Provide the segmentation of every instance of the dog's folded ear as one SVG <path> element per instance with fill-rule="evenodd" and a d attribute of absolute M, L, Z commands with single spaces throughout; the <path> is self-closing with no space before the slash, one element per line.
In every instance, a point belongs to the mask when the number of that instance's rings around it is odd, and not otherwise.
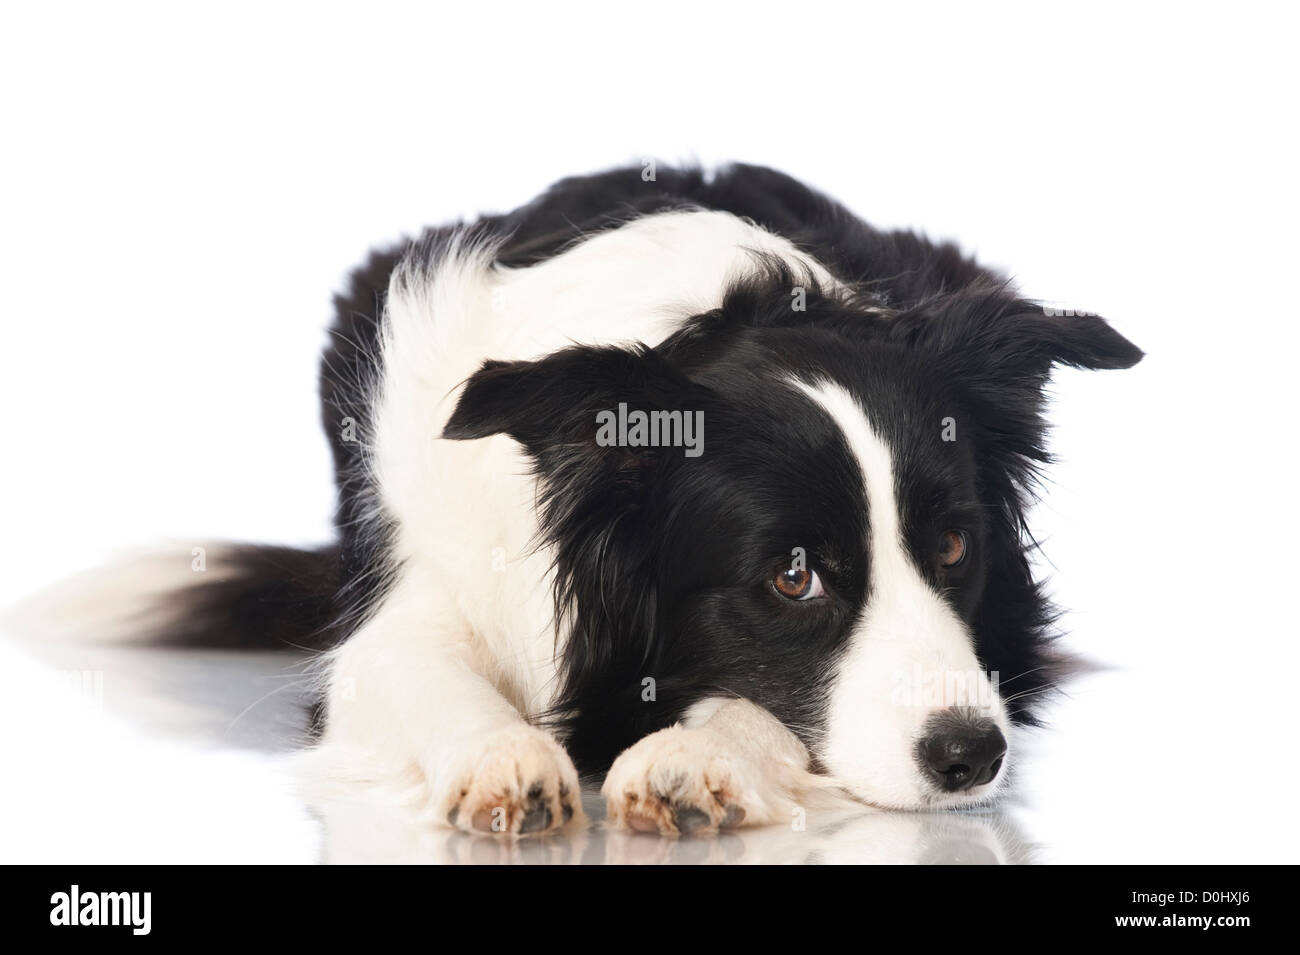
<path fill-rule="evenodd" d="M 467 440 L 508 433 L 538 459 L 564 451 L 597 450 L 598 414 L 616 412 L 620 404 L 639 410 L 683 410 L 698 405 L 704 392 L 651 347 L 639 345 L 629 347 L 570 347 L 535 361 L 487 361 L 468 380 L 459 401 L 441 435 L 446 439 Z"/>
<path fill-rule="evenodd" d="M 1131 367 L 1143 358 L 1143 352 L 1096 315 L 1058 313 L 999 289 L 983 289 L 952 294 L 919 306 L 891 320 L 888 335 L 926 353 L 930 372 L 962 394 L 968 419 L 990 469 L 983 479 L 989 487 L 1004 486 L 1003 495 L 1010 499 L 1035 478 L 1037 466 L 1051 459 L 1044 443 L 1044 392 L 1053 366 L 1063 365 L 1087 369 L 1117 369 Z"/>
<path fill-rule="evenodd" d="M 922 305 L 897 317 L 891 334 L 951 362 L 956 362 L 976 374 L 991 375 L 1008 384 L 1042 385 L 1054 364 L 1089 369 L 1124 369 L 1139 363 L 1144 353 L 1099 316 L 1048 309 L 999 289 L 954 294 Z"/>

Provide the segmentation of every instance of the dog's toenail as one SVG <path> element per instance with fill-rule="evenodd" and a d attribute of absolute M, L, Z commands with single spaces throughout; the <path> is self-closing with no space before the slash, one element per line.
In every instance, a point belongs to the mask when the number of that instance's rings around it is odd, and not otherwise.
<path fill-rule="evenodd" d="M 679 831 L 685 834 L 692 833 L 706 827 L 710 824 L 710 819 L 707 813 L 697 808 L 689 806 L 675 808 L 674 821 Z"/>
<path fill-rule="evenodd" d="M 550 808 L 544 805 L 530 808 L 524 815 L 519 832 L 523 834 L 541 831 L 550 827 L 553 820 L 553 815 Z"/>
<path fill-rule="evenodd" d="M 742 807 L 733 805 L 726 808 L 724 816 L 720 824 L 721 827 L 728 828 L 733 828 L 739 826 L 745 820 L 746 812 Z"/>

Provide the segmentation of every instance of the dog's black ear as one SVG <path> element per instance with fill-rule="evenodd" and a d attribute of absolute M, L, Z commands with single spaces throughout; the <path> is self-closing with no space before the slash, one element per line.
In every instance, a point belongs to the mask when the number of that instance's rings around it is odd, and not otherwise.
<path fill-rule="evenodd" d="M 542 375 L 537 371 L 537 362 L 486 360 L 467 382 L 455 409 L 445 425 L 441 437 L 454 440 L 470 440 L 501 433 L 508 433 L 521 422 L 520 407 L 535 401 L 543 389 Z"/>
<path fill-rule="evenodd" d="M 444 438 L 459 440 L 474 439 L 502 433 L 512 436 L 538 459 L 562 450 L 595 450 L 599 413 L 615 411 L 621 403 L 642 411 L 687 409 L 694 403 L 698 406 L 701 390 L 654 349 L 642 345 L 628 348 L 574 346 L 533 361 L 488 361 L 468 380 L 456 408 L 441 433 Z"/>
<path fill-rule="evenodd" d="M 1064 365 L 1089 369 L 1130 368 L 1144 357 L 1142 351 L 1097 316 L 1057 313 L 998 289 L 982 289 L 948 296 L 923 304 L 891 320 L 887 334 L 925 352 L 932 373 L 963 397 L 970 427 L 965 433 L 975 435 L 985 459 L 991 466 L 984 478 L 987 485 L 1004 487 L 999 493 L 1011 502 L 1018 499 L 1013 486 L 1026 487 L 1036 475 L 1038 465 L 1051 460 L 1045 445 L 1044 392 L 1053 365 Z"/>
<path fill-rule="evenodd" d="M 1131 367 L 1140 361 L 1144 353 L 1099 316 L 1050 310 L 997 289 L 948 296 L 918 307 L 896 318 L 892 335 L 937 354 L 946 364 L 959 366 L 978 378 L 990 377 L 1008 387 L 1023 385 L 1041 388 L 1054 364 L 1090 369 L 1119 369 Z"/>

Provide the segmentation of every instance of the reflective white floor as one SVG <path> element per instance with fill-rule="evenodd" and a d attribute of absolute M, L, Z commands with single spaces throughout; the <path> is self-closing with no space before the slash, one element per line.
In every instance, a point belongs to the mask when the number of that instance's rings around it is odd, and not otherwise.
<path fill-rule="evenodd" d="M 242 846 L 254 861 L 354 863 L 843 863 L 1016 863 L 1034 861 L 1034 848 L 1006 813 L 890 814 L 835 807 L 809 810 L 805 828 L 770 827 L 699 838 L 672 839 L 604 830 L 599 795 L 588 791 L 584 803 L 594 825 L 574 835 L 541 840 L 511 840 L 461 834 L 428 824 L 401 802 L 364 788 L 309 799 L 288 758 L 306 727 L 305 659 L 291 654 L 221 653 L 97 647 L 45 647 L 39 660 L 9 660 L 16 648 L 7 646 L 6 663 L 26 675 L 29 718 L 39 709 L 56 717 L 38 728 L 41 745 L 25 755 L 53 768 L 48 777 L 32 776 L 22 831 L 9 834 L 5 861 L 237 861 Z M 213 845 L 202 818 L 219 792 L 225 800 L 217 828 L 226 844 Z"/>
<path fill-rule="evenodd" d="M 1008 864 L 1065 861 L 1158 861 L 1169 858 L 1161 834 L 1177 814 L 1151 815 L 1139 799 L 1128 807 L 1140 823 L 1110 812 L 1103 797 L 1090 814 L 1072 817 L 1020 795 L 994 812 L 895 815 L 843 806 L 809 810 L 805 829 L 777 826 L 699 838 L 673 839 L 608 831 L 600 824 L 601 800 L 590 791 L 584 802 L 595 823 L 575 836 L 515 841 L 460 834 L 430 825 L 396 799 L 362 788 L 309 798 L 289 759 L 306 727 L 305 659 L 291 654 L 250 654 L 93 647 L 29 647 L 0 642 L 0 660 L 12 688 L 0 704 L 13 783 L 6 787 L 4 821 L 0 825 L 0 862 L 559 863 L 827 863 Z M 1201 813 L 1202 846 L 1211 848 L 1224 827 Z M 1042 804 L 1052 804 L 1042 774 L 1028 774 Z M 1076 757 L 1086 758 L 1093 746 L 1075 735 Z M 1142 790 L 1132 778 L 1114 781 L 1139 798 Z M 1061 785 L 1074 792 L 1076 781 L 1056 773 Z"/>

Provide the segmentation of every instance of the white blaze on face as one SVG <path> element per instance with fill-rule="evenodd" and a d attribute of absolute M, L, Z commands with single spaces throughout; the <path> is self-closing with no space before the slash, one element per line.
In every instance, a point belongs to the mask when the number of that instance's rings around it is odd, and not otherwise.
<path fill-rule="evenodd" d="M 845 389 L 832 383 L 795 383 L 833 418 L 860 467 L 865 489 L 869 536 L 867 543 L 870 581 L 865 609 L 831 675 L 825 742 L 821 756 L 827 771 L 867 802 L 893 809 L 952 804 L 988 797 L 990 785 L 969 794 L 940 795 L 924 780 L 914 754 L 926 719 L 939 710 L 958 705 L 980 709 L 1008 736 L 1006 712 L 975 656 L 972 638 L 961 619 L 924 579 L 904 547 L 896 492 L 892 453 L 872 427 L 863 409 Z"/>

